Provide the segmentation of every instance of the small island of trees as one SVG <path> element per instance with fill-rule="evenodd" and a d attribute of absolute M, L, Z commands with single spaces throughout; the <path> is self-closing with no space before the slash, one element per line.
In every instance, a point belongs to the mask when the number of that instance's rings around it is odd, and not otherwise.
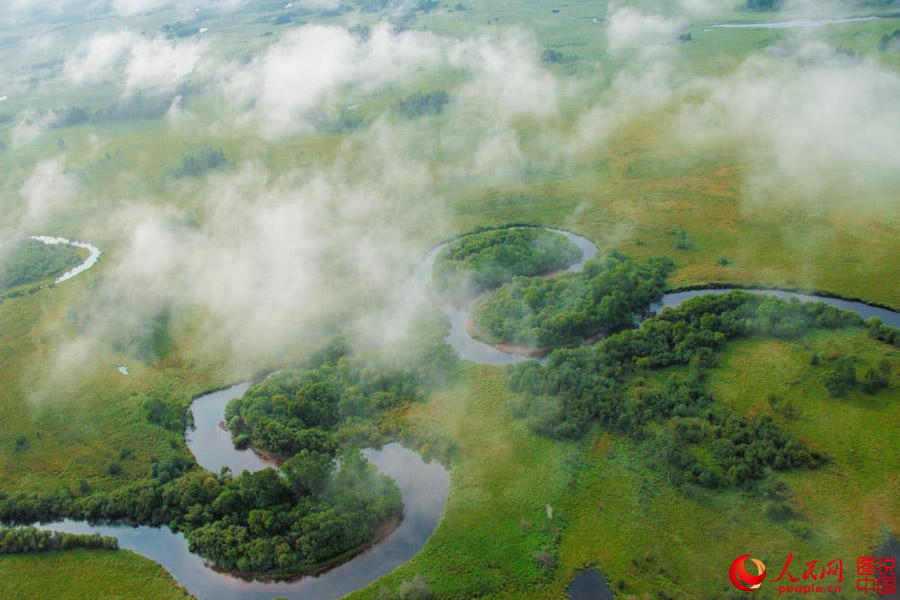
<path fill-rule="evenodd" d="M 637 314 L 646 312 L 651 303 L 661 299 L 667 275 L 672 266 L 670 259 L 654 259 L 638 263 L 617 252 L 611 252 L 605 256 L 587 261 L 583 271 L 563 274 L 552 278 L 517 278 L 510 284 L 500 288 L 475 304 L 471 314 L 476 329 L 474 334 L 489 342 L 551 349 L 574 345 L 600 333 L 610 333 L 633 326 Z"/>
<path fill-rule="evenodd" d="M 535 227 L 520 227 L 480 232 L 462 237 L 450 243 L 441 251 L 436 260 L 433 275 L 433 282 L 439 292 L 449 294 L 453 301 L 465 300 L 482 291 L 492 289 L 509 282 L 516 276 L 533 276 L 552 272 L 576 262 L 582 255 L 581 250 L 561 233 Z"/>
<path fill-rule="evenodd" d="M 0 291 L 38 282 L 59 276 L 82 263 L 83 259 L 75 247 L 65 244 L 45 244 L 36 240 L 27 239 L 15 243 L 0 256 Z"/>

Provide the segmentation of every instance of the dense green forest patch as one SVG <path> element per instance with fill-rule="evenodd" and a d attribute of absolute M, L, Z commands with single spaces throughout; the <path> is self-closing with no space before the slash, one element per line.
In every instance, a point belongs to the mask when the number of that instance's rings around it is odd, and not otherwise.
<path fill-rule="evenodd" d="M 439 115 L 443 113 L 446 106 L 450 101 L 450 95 L 444 90 L 435 90 L 427 93 L 416 92 L 398 100 L 394 103 L 393 108 L 394 113 L 409 119 L 413 119 L 428 115 Z"/>
<path fill-rule="evenodd" d="M 641 328 L 624 331 L 589 347 L 552 352 L 546 368 L 532 361 L 510 367 L 510 386 L 526 396 L 522 411 L 537 432 L 558 437 L 581 436 L 592 422 L 598 422 L 606 429 L 642 440 L 652 440 L 656 458 L 671 480 L 711 487 L 742 485 L 765 476 L 766 469 L 780 470 L 821 465 L 826 458 L 780 430 L 768 416 L 744 417 L 714 402 L 705 385 L 706 371 L 715 365 L 716 355 L 730 340 L 756 335 L 791 339 L 815 328 L 833 329 L 864 324 L 859 316 L 819 303 L 802 303 L 736 291 L 728 294 L 699 296 L 644 322 Z M 687 374 L 673 375 L 661 381 L 648 376 L 654 371 L 674 365 L 691 365 Z"/>
<path fill-rule="evenodd" d="M 382 475 L 355 450 L 341 451 L 339 468 L 331 456 L 300 456 L 285 463 L 281 476 L 273 469 L 234 476 L 228 472 L 216 474 L 194 467 L 186 461 L 168 460 L 153 465 L 152 479 L 121 487 L 110 493 L 66 490 L 55 494 L 37 495 L 0 493 L 0 520 L 10 523 L 25 523 L 63 518 L 102 521 L 123 520 L 137 524 L 164 525 L 186 534 L 191 551 L 201 554 L 223 570 L 286 577 L 310 572 L 334 559 L 363 546 L 387 520 L 398 517 L 402 506 L 399 488 L 390 479 Z"/>
<path fill-rule="evenodd" d="M 107 492 L 93 491 L 88 484 L 50 494 L 0 493 L 0 522 L 25 523 L 63 518 L 110 521 L 120 519 L 139 524 L 164 525 L 185 533 L 190 548 L 226 571 L 284 577 L 300 575 L 341 561 L 363 547 L 401 517 L 401 493 L 393 481 L 380 473 L 362 457 L 358 447 L 371 441 L 387 441 L 398 432 L 382 424 L 384 413 L 424 397 L 429 382 L 439 381 L 438 373 L 450 374 L 455 360 L 443 341 L 444 321 L 425 317 L 417 322 L 419 335 L 401 344 L 407 353 L 354 355 L 341 341 L 330 342 L 301 368 L 283 371 L 251 388 L 246 397 L 229 405 L 228 414 L 239 443 L 250 441 L 285 458 L 280 474 L 273 469 L 235 475 L 227 471 L 213 475 L 178 454 L 152 463 L 149 478 Z M 170 418 L 156 418 L 167 410 L 164 404 L 144 402 L 143 409 L 163 427 L 169 426 Z M 440 441 L 430 441 L 439 453 Z"/>
<path fill-rule="evenodd" d="M 450 294 L 453 300 L 463 300 L 481 291 L 491 289 L 511 281 L 516 276 L 534 276 L 558 270 L 577 261 L 581 256 L 581 251 L 561 233 L 535 227 L 516 227 L 504 229 L 491 230 L 463 236 L 451 242 L 437 256 L 433 272 L 433 283 L 439 291 Z"/>
<path fill-rule="evenodd" d="M 336 448 L 349 443 L 379 440 L 389 413 L 409 403 L 424 400 L 429 390 L 453 373 L 456 361 L 453 351 L 442 341 L 446 326 L 442 319 L 422 313 L 413 324 L 414 335 L 409 336 L 394 348 L 377 352 L 355 353 L 338 337 L 310 358 L 302 367 L 280 371 L 249 389 L 242 398 L 233 400 L 227 405 L 225 417 L 237 447 L 251 446 L 282 456 L 291 456 L 302 452 L 314 457 L 333 454 Z"/>
<path fill-rule="evenodd" d="M 76 248 L 67 244 L 45 244 L 36 240 L 29 239 L 15 243 L 0 256 L 0 291 L 57 277 L 82 263 L 83 259 Z"/>
<path fill-rule="evenodd" d="M 24 527 L 12 528 L 0 526 L 0 554 L 15 554 L 61 550 L 68 550 L 77 548 L 114 550 L 118 549 L 118 540 L 114 537 L 102 536 L 98 533 L 88 535 L 42 530 L 32 527 Z"/>
<path fill-rule="evenodd" d="M 666 276 L 673 265 L 669 259 L 653 259 L 643 262 L 636 262 L 617 252 L 611 252 L 605 256 L 588 260 L 582 272 L 564 274 L 553 278 L 518 278 L 477 302 L 471 313 L 477 335 L 490 342 L 545 348 L 556 348 L 573 345 L 599 333 L 609 333 L 632 327 L 638 314 L 646 312 L 652 303 L 662 297 Z"/>

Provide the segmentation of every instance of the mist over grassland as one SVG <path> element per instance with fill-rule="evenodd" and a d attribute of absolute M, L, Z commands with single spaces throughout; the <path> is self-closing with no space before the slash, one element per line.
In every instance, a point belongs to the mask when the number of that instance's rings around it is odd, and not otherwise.
<path fill-rule="evenodd" d="M 105 340 L 132 330 L 140 337 L 161 313 L 187 315 L 208 346 L 225 349 L 237 363 L 278 355 L 297 340 L 321 334 L 321 324 L 351 316 L 357 330 L 372 342 L 404 326 L 411 271 L 432 244 L 474 224 L 509 221 L 512 215 L 586 230 L 604 246 L 641 245 L 646 213 L 671 214 L 684 194 L 694 193 L 732 211 L 710 235 L 732 233 L 727 252 L 748 259 L 736 278 L 771 277 L 759 267 L 760 239 L 738 222 L 770 219 L 783 252 L 814 255 L 837 239 L 861 237 L 896 220 L 900 187 L 896 175 L 900 153 L 900 56 L 877 47 L 896 21 L 785 30 L 722 30 L 709 27 L 719 22 L 851 16 L 892 8 L 845 2 L 788 2 L 778 14 L 741 10 L 731 1 L 573 3 L 559 10 L 514 3 L 463 3 L 466 10 L 396 1 L 370 12 L 367 4 L 239 2 L 187 5 L 143 0 L 83 4 L 15 2 L 4 23 L 1 139 L 3 238 L 46 232 L 88 238 L 105 247 L 104 260 L 74 307 L 79 335 Z M 439 111 L 408 118 L 392 109 L 398 99 L 442 89 L 450 99 Z M 816 269 L 801 260 L 789 265 L 794 286 L 824 287 Z M 225 162 L 175 176 L 206 147 L 222 150 Z M 818 226 L 800 232 L 785 215 L 799 215 Z M 709 270 L 676 255 L 697 277 Z"/>
<path fill-rule="evenodd" d="M 5 300 L 0 307 L 0 491 L 107 495 L 151 480 L 155 465 L 175 461 L 200 474 L 184 438 L 184 416 L 193 396 L 297 362 L 338 331 L 356 351 L 400 342 L 422 297 L 412 275 L 430 248 L 475 228 L 525 223 L 567 228 L 640 261 L 673 259 L 666 284 L 736 283 L 817 289 L 897 306 L 900 139 L 900 54 L 894 44 L 897 17 L 799 28 L 717 28 L 713 26 L 895 14 L 897 3 L 785 1 L 779 11 L 741 8 L 742 0 L 648 0 L 551 4 L 500 0 L 437 4 L 401 0 L 177 2 L 130 0 L 49 3 L 13 0 L 0 25 L 0 244 L 38 233 L 89 241 L 103 250 L 99 264 L 63 284 Z M 710 376 L 719 403 L 751 416 L 771 413 L 782 398 L 796 403 L 796 419 L 773 414 L 779 425 L 833 459 L 827 468 L 785 474 L 811 537 L 798 536 L 765 513 L 763 501 L 742 489 L 690 497 L 648 467 L 646 447 L 614 432 L 566 442 L 536 435 L 516 413 L 522 400 L 496 366 L 462 364 L 433 392 L 384 418 L 458 445 L 445 521 L 419 555 L 387 579 L 391 590 L 422 573 L 439 594 L 559 597 L 577 569 L 593 562 L 632 591 L 711 590 L 710 569 L 744 548 L 776 553 L 861 555 L 882 523 L 896 524 L 895 491 L 881 432 L 870 424 L 895 417 L 896 386 L 871 399 L 861 391 L 823 401 L 823 366 L 841 353 L 869 366 L 897 360 L 896 351 L 855 328 L 797 338 L 736 341 Z M 646 376 L 652 388 L 672 373 L 661 369 Z M 558 565 L 547 574 L 539 561 L 556 553 Z M 848 517 L 846 506 L 869 507 Z M 379 597 L 374 587 L 354 597 Z"/>

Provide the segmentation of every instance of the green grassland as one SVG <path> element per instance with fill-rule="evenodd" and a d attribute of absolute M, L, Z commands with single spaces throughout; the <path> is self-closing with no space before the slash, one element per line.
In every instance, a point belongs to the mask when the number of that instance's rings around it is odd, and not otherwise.
<path fill-rule="evenodd" d="M 598 432 L 583 443 L 559 443 L 535 436 L 515 414 L 516 399 L 506 388 L 501 368 L 469 365 L 457 385 L 408 410 L 401 418 L 435 429 L 457 440 L 461 450 L 453 465 L 450 495 L 442 523 L 424 550 L 401 569 L 351 598 L 378 598 L 382 587 L 392 591 L 417 574 L 423 575 L 438 598 L 560 598 L 579 568 L 598 565 L 623 597 L 722 598 L 739 593 L 728 584 L 727 571 L 732 559 L 749 552 L 779 574 L 789 551 L 794 553 L 791 574 L 802 577 L 803 563 L 843 558 L 846 570 L 858 556 L 874 553 L 888 532 L 900 529 L 900 511 L 895 501 L 900 483 L 895 469 L 900 457 L 888 437 L 900 420 L 900 389 L 897 385 L 900 352 L 870 339 L 863 330 L 853 329 L 836 332 L 815 332 L 793 342 L 757 338 L 734 343 L 725 351 L 710 383 L 716 399 L 747 415 L 772 414 L 778 423 L 830 458 L 822 469 L 782 472 L 776 479 L 788 485 L 791 519 L 768 516 L 766 496 L 759 491 L 690 489 L 682 492 L 648 464 L 647 452 L 631 439 Z M 894 373 L 890 389 L 873 396 L 858 390 L 841 399 L 829 398 L 822 382 L 822 368 L 808 364 L 813 353 L 826 358 L 838 352 L 856 358 L 861 366 L 889 359 Z M 545 579 L 533 555 L 544 545 L 553 545 L 551 527 L 560 531 L 558 568 Z M 770 394 L 793 400 L 797 415 L 787 418 L 769 405 Z M 789 519 L 810 524 L 810 535 L 789 528 Z M 757 595 L 777 598 L 777 586 L 769 583 Z M 852 573 L 845 571 L 845 591 L 852 598 Z M 546 504 L 553 506 L 553 520 L 547 519 Z M 681 367 L 655 374 L 664 377 Z"/>
<path fill-rule="evenodd" d="M 842 400 L 829 398 L 809 357 L 838 350 L 871 363 L 884 356 L 898 366 L 898 353 L 856 331 L 812 334 L 797 342 L 750 340 L 731 344 L 711 382 L 717 398 L 748 414 L 767 413 L 769 394 L 791 398 L 800 415 L 793 419 L 774 414 L 779 423 L 826 454 L 832 462 L 820 469 L 778 475 L 792 490 L 791 506 L 813 529 L 808 540 L 765 516 L 763 499 L 740 492 L 683 494 L 646 466 L 640 448 L 625 438 L 596 433 L 587 444 L 563 443 L 537 437 L 516 416 L 503 369 L 469 365 L 453 385 L 396 417 L 447 434 L 459 444 L 445 517 L 430 543 L 410 562 L 353 598 L 378 598 L 383 587 L 395 592 L 401 581 L 422 573 L 438 597 L 560 598 L 577 567 L 596 564 L 627 597 L 725 597 L 728 563 L 739 554 L 752 553 L 774 570 L 783 564 L 782 548 L 791 548 L 798 560 L 857 556 L 876 547 L 885 531 L 900 532 L 898 450 L 889 437 L 900 423 L 899 384 L 873 397 L 856 390 Z M 736 283 L 816 289 L 900 308 L 898 215 L 888 210 L 842 208 L 840 196 L 818 206 L 792 202 L 791 196 L 747 203 L 745 181 L 749 170 L 739 140 L 720 148 L 687 148 L 672 140 L 663 122 L 678 108 L 664 105 L 615 131 L 606 144 L 577 152 L 566 162 L 548 154 L 538 141 L 539 125 L 526 119 L 513 125 L 529 163 L 518 182 L 484 186 L 440 175 L 434 183 L 436 195 L 446 199 L 450 222 L 403 223 L 418 235 L 423 250 L 445 238 L 483 226 L 533 221 L 566 228 L 639 259 L 669 255 L 677 263 L 670 284 Z M 103 345 L 79 346 L 67 311 L 108 273 L 104 259 L 97 266 L 60 286 L 0 303 L 0 490 L 38 492 L 86 485 L 101 492 L 147 477 L 152 462 L 176 454 L 190 457 L 181 432 L 149 423 L 141 407 L 147 397 L 158 396 L 182 410 L 194 395 L 248 376 L 268 364 L 230 365 L 226 351 L 208 346 L 189 314 L 174 332 L 171 352 L 146 362 Z M 221 126 L 217 98 L 199 85 L 185 102 L 197 121 L 177 131 L 160 119 L 49 129 L 28 146 L 0 149 L 0 213 L 16 214 L 20 189 L 39 161 L 65 154 L 67 170 L 80 182 L 75 201 L 48 221 L 48 234 L 90 238 L 110 258 L 127 244 L 114 232 L 93 225 L 97 217 L 132 200 L 174 207 L 179 216 L 204 221 L 203 180 L 173 179 L 167 175 L 198 142 L 220 147 L 234 164 L 256 159 L 276 174 L 291 168 L 315 170 L 339 158 L 365 174 L 365 151 L 350 136 L 319 131 L 278 140 L 256 139 L 240 127 Z M 414 27 L 442 35 L 465 36 L 474 30 L 517 25 L 534 32 L 539 47 L 559 49 L 569 59 L 551 67 L 562 78 L 596 73 L 595 61 L 603 61 L 603 73 L 583 96 L 586 102 L 601 95 L 625 61 L 607 54 L 603 25 L 575 17 L 606 15 L 608 2 L 569 2 L 556 14 L 543 2 L 468 1 L 464 12 L 442 7 L 418 18 Z M 161 569 L 130 553 L 74 552 L 0 558 L 0 597 L 58 597 L 183 597 Z M 775 20 L 777 15 L 731 12 L 690 23 L 693 41 L 671 48 L 678 69 L 701 77 L 732 74 L 745 56 L 783 42 L 789 33 L 775 30 L 702 31 L 713 22 Z M 207 22 L 215 51 L 230 58 L 251 56 L 289 30 L 272 24 L 276 11 L 215 16 Z M 84 106 L 99 110 L 117 102 L 118 90 L 106 85 L 82 88 L 75 95 L 53 85 L 0 104 L 0 113 Z M 409 92 L 456 88 L 464 78 L 457 72 L 441 70 L 371 94 L 352 93 L 346 104 L 360 103 L 365 128 Z M 900 54 L 879 53 L 878 40 L 898 27 L 897 18 L 832 26 L 822 33 L 828 46 L 844 47 L 900 68 Z M 14 41 L 38 32 L 31 27 L 3 33 L 0 55 L 34 78 L 47 72 L 19 58 Z M 162 11 L 133 19 L 132 26 L 152 32 L 175 19 L 175 11 Z M 579 106 L 568 106 L 554 129 L 562 142 L 574 137 Z M 453 127 L 453 114 L 424 119 L 423 141 Z M 558 549 L 558 568 L 545 574 L 533 556 L 544 546 Z M 87 18 L 60 30 L 74 40 L 90 35 L 99 24 Z M 672 229 L 684 229 L 694 242 L 689 249 L 676 249 Z M 0 123 L 0 140 L 9 141 L 14 122 Z M 446 156 L 434 152 L 429 158 L 439 175 Z M 352 22 L 375 23 L 377 15 L 355 15 Z M 348 25 L 346 17 L 327 17 L 322 22 Z M 25 436 L 29 447 L 17 450 L 16 437 Z M 118 364 L 130 366 L 127 378 L 115 371 Z M 109 473 L 113 461 L 123 468 L 118 476 Z M 65 360 L 90 353 L 91 361 Z"/>
<path fill-rule="evenodd" d="M 0 596 L 10 600 L 32 600 L 65 598 L 90 600 L 99 599 L 110 600 L 140 597 L 164 600 L 192 598 L 187 592 L 172 580 L 166 571 L 153 562 L 129 551 L 72 550 L 25 555 L 0 556 Z"/>
<path fill-rule="evenodd" d="M 398 417 L 416 425 L 435 429 L 457 440 L 460 447 L 458 459 L 454 460 L 449 498 L 441 524 L 424 549 L 411 561 L 367 589 L 353 594 L 351 598 L 378 598 L 382 587 L 395 592 L 401 582 L 422 573 L 436 597 L 531 598 L 553 594 L 548 577 L 544 577 L 532 555 L 544 546 L 555 546 L 554 528 L 564 540 L 567 514 L 559 510 L 573 482 L 574 468 L 583 450 L 575 444 L 563 444 L 534 436 L 512 412 L 513 398 L 506 387 L 504 370 L 498 367 L 467 365 L 455 386 L 433 396 L 426 404 L 415 405 Z M 553 508 L 553 519 L 548 519 L 547 504 Z"/>
<path fill-rule="evenodd" d="M 779 424 L 828 456 L 830 462 L 820 469 L 788 472 L 777 476 L 792 490 L 788 502 L 798 518 L 811 524 L 811 536 L 796 535 L 784 521 L 767 517 L 765 497 L 740 491 L 681 493 L 650 468 L 635 443 L 611 434 L 597 435 L 589 452 L 588 462 L 568 505 L 573 514 L 560 550 L 559 585 L 579 566 L 599 564 L 625 596 L 639 598 L 661 589 L 676 598 L 732 597 L 726 571 L 734 558 L 747 553 L 760 558 L 778 577 L 790 551 L 795 555 L 789 572 L 800 578 L 805 562 L 844 559 L 846 597 L 854 597 L 855 581 L 845 568 L 858 556 L 874 554 L 888 532 L 900 528 L 900 513 L 896 501 L 900 481 L 896 468 L 900 456 L 886 434 L 900 422 L 900 405 L 895 375 L 888 390 L 872 397 L 858 390 L 841 399 L 830 398 L 823 385 L 821 369 L 809 364 L 813 353 L 824 357 L 837 352 L 856 357 L 864 365 L 888 358 L 896 375 L 900 357 L 897 350 L 869 339 L 862 331 L 816 332 L 794 342 L 754 339 L 734 343 L 722 356 L 720 367 L 715 370 L 710 384 L 717 401 L 726 403 L 745 414 L 771 414 Z M 791 399 L 798 413 L 789 419 L 768 404 L 770 394 Z M 777 598 L 777 586 L 769 581 L 756 594 Z"/>

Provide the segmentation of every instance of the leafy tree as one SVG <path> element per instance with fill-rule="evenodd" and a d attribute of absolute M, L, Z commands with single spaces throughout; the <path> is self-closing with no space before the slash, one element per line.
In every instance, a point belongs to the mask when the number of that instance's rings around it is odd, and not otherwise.
<path fill-rule="evenodd" d="M 843 397 L 856 383 L 856 372 L 852 360 L 846 357 L 840 357 L 834 361 L 833 368 L 825 375 L 825 386 L 829 393 L 833 397 Z"/>
<path fill-rule="evenodd" d="M 24 434 L 18 434 L 14 440 L 14 451 L 18 452 L 30 449 L 30 442 Z"/>
<path fill-rule="evenodd" d="M 889 382 L 889 377 L 891 370 L 890 362 L 886 359 L 882 359 L 877 369 L 872 367 L 868 367 L 863 370 L 860 380 L 861 385 L 864 391 L 869 394 L 874 394 L 888 386 Z"/>
<path fill-rule="evenodd" d="M 315 451 L 311 452 L 305 448 L 284 463 L 282 470 L 291 488 L 298 494 L 314 496 L 323 492 L 334 470 L 334 459 L 327 454 Z"/>

